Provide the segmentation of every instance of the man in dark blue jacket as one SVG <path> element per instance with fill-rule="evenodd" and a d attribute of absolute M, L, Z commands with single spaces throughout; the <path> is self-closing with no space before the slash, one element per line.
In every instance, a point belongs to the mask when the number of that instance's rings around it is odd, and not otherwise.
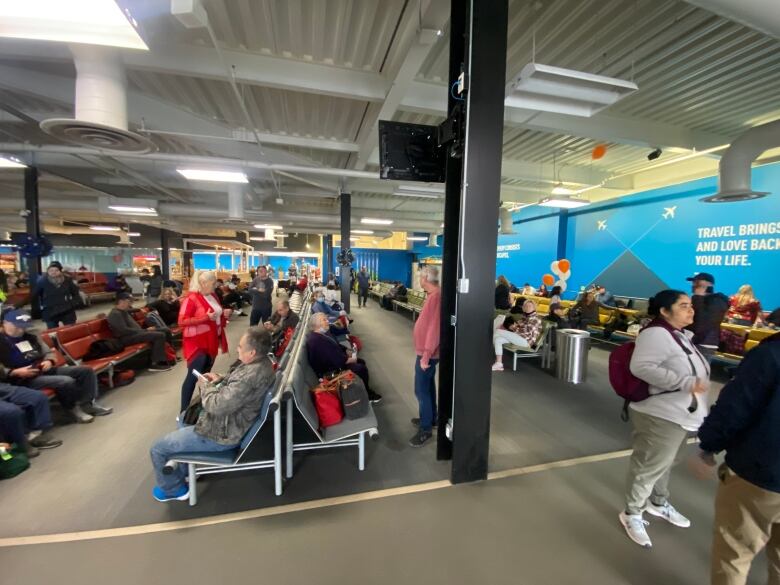
<path fill-rule="evenodd" d="M 715 467 L 714 454 L 726 450 L 725 464 L 719 470 L 720 483 L 716 499 L 712 561 L 712 585 L 739 585 L 745 584 L 753 557 L 766 546 L 770 574 L 768 583 L 780 583 L 780 334 L 775 334 L 747 353 L 733 380 L 724 387 L 715 405 L 699 430 L 700 452 L 693 465 L 700 472 Z"/>

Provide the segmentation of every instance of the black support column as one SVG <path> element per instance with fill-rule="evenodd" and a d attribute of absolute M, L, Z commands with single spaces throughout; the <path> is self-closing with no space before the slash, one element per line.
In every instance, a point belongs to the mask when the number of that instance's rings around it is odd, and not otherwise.
<path fill-rule="evenodd" d="M 340 197 L 341 207 L 341 251 L 350 249 L 351 245 L 350 237 L 351 229 L 351 193 L 341 193 Z M 345 312 L 350 312 L 350 266 L 340 266 L 340 277 L 341 299 Z"/>
<path fill-rule="evenodd" d="M 502 152 L 508 7 L 508 0 L 469 0 L 466 47 L 466 142 L 463 158 L 463 184 L 460 208 L 460 226 L 458 238 L 458 279 L 455 315 L 456 325 L 454 352 L 453 398 L 453 443 L 451 480 L 456 483 L 486 479 L 488 470 L 491 392 L 491 365 L 493 361 L 492 326 L 494 311 L 495 266 Z"/>
<path fill-rule="evenodd" d="M 164 281 L 170 279 L 170 260 L 169 237 L 169 231 L 165 229 L 160 229 L 161 251 L 161 268 Z"/>
<path fill-rule="evenodd" d="M 38 167 L 30 166 L 25 168 L 24 175 L 24 190 L 25 200 L 26 226 L 27 234 L 37 239 L 41 236 L 39 205 L 38 182 Z M 40 257 L 26 258 L 26 268 L 29 275 L 29 280 L 32 287 L 36 284 L 42 271 L 41 261 Z M 37 311 L 37 307 L 33 307 L 33 313 Z"/>
<path fill-rule="evenodd" d="M 452 415 L 455 336 L 454 320 L 457 293 L 458 237 L 460 226 L 460 202 L 462 182 L 462 158 L 449 156 L 447 160 L 442 260 L 441 289 L 441 330 L 439 381 L 439 422 L 437 434 L 437 460 L 449 460 L 452 456 L 452 442 L 447 438 L 446 425 Z M 449 87 L 456 83 L 464 62 L 465 46 L 467 0 L 451 0 L 449 64 Z M 448 113 L 452 113 L 459 104 L 451 92 L 448 92 Z"/>
<path fill-rule="evenodd" d="M 323 284 L 327 285 L 328 280 L 333 276 L 333 238 L 332 234 L 327 234 L 324 238 L 323 250 L 324 252 L 322 275 Z"/>

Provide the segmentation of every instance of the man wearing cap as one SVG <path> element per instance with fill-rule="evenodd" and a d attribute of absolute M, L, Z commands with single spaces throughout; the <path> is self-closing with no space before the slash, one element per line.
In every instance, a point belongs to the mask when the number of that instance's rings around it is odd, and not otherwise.
<path fill-rule="evenodd" d="M 714 292 L 715 277 L 711 274 L 702 272 L 686 279 L 692 282 L 692 303 L 694 311 L 694 322 L 687 328 L 694 333 L 693 342 L 697 346 L 704 356 L 710 359 L 717 350 L 720 339 L 720 326 L 729 307 L 729 299 L 723 294 Z"/>
<path fill-rule="evenodd" d="M 150 371 L 166 371 L 172 369 L 168 363 L 165 346 L 167 338 L 165 332 L 157 330 L 152 326 L 143 329 L 135 320 L 130 313 L 133 297 L 130 293 L 118 293 L 116 297 L 116 306 L 109 312 L 107 319 L 110 329 L 115 337 L 126 346 L 138 343 L 151 343 L 151 362 Z"/>
<path fill-rule="evenodd" d="M 80 366 L 55 366 L 55 357 L 53 352 L 39 336 L 29 330 L 33 320 L 28 313 L 20 310 L 11 310 L 4 315 L 0 337 L 0 381 L 17 386 L 23 386 L 37 390 L 48 388 L 52 389 L 65 410 L 79 423 L 91 423 L 94 416 L 109 415 L 113 409 L 103 407 L 96 402 L 98 387 L 97 378 L 92 368 Z"/>

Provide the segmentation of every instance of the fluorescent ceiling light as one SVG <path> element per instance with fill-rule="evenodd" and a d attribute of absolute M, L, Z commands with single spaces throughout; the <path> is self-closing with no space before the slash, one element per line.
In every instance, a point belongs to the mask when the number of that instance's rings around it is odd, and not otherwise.
<path fill-rule="evenodd" d="M 259 229 L 263 229 L 282 230 L 284 226 L 279 225 L 261 224 L 254 224 L 254 228 Z"/>
<path fill-rule="evenodd" d="M 437 194 L 424 192 L 411 192 L 399 191 L 395 190 L 393 194 L 396 196 L 414 197 L 418 198 L 433 199 L 442 199 L 441 194 Z"/>
<path fill-rule="evenodd" d="M 367 235 L 373 235 L 374 231 L 373 230 L 355 229 L 350 232 L 354 234 Z"/>
<path fill-rule="evenodd" d="M 96 231 L 101 231 L 112 232 L 121 231 L 119 227 L 118 226 L 98 225 L 93 225 L 89 226 L 90 229 Z"/>
<path fill-rule="evenodd" d="M 147 46 L 136 30 L 137 23 L 127 10 L 122 10 L 114 0 L 79 0 L 75 1 L 59 0 L 7 0 L 0 3 L 0 37 L 16 38 L 110 46 L 131 49 L 148 50 Z"/>
<path fill-rule="evenodd" d="M 507 86 L 507 97 L 504 105 L 526 109 L 558 113 L 585 117 L 589 117 L 638 90 L 638 86 L 634 82 L 536 63 L 532 62 L 526 65 L 521 71 Z"/>
<path fill-rule="evenodd" d="M 248 183 L 248 179 L 245 173 L 241 172 L 227 171 L 218 171 L 202 169 L 176 169 L 179 173 L 189 180 L 204 181 L 234 183 Z"/>
<path fill-rule="evenodd" d="M 368 218 L 362 218 L 361 221 L 362 224 L 373 225 L 393 225 L 393 220 L 388 219 Z"/>
<path fill-rule="evenodd" d="M 115 211 L 123 212 L 127 213 L 152 214 L 156 214 L 157 212 L 155 208 L 151 207 L 132 206 L 120 205 L 108 205 L 108 209 Z"/>
<path fill-rule="evenodd" d="M 436 193 L 443 194 L 445 191 L 444 187 L 434 187 L 411 185 L 399 185 L 396 190 L 402 191 L 413 192 Z"/>
<path fill-rule="evenodd" d="M 27 166 L 10 157 L 6 158 L 0 157 L 0 168 L 24 168 Z"/>
<path fill-rule="evenodd" d="M 127 236 L 130 237 L 140 237 L 142 233 L 138 232 L 127 232 Z"/>
<path fill-rule="evenodd" d="M 422 236 L 421 236 L 407 236 L 406 240 L 411 241 L 426 241 L 430 238 Z"/>
<path fill-rule="evenodd" d="M 562 183 L 558 182 L 553 188 L 551 192 L 552 195 L 571 195 L 575 193 L 575 191 L 568 188 L 564 187 Z"/>
<path fill-rule="evenodd" d="M 590 204 L 588 200 L 580 198 L 568 196 L 552 196 L 541 199 L 538 204 L 539 206 L 569 209 L 577 208 L 586 206 Z"/>

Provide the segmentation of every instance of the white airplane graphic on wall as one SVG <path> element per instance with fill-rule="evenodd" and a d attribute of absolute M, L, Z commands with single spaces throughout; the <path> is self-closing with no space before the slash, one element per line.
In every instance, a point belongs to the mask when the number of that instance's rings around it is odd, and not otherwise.
<path fill-rule="evenodd" d="M 598 226 L 598 231 L 605 231 L 607 228 L 607 220 L 597 220 Z"/>
<path fill-rule="evenodd" d="M 665 212 L 661 215 L 665 219 L 675 218 L 675 214 L 677 207 L 678 206 L 671 206 L 673 207 L 668 207 L 664 208 Z"/>

